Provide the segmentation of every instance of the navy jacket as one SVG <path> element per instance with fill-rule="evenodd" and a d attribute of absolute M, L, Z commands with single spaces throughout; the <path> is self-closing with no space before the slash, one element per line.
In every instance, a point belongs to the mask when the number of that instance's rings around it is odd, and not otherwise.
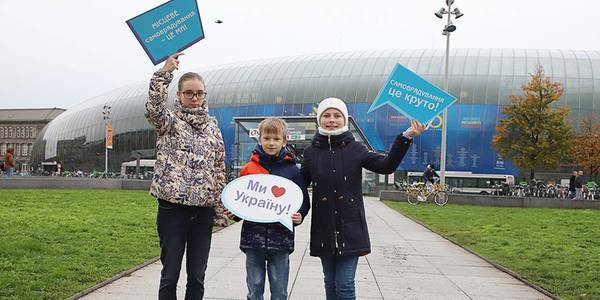
<path fill-rule="evenodd" d="M 296 165 L 294 154 L 284 149 L 283 148 L 277 156 L 271 156 L 265 153 L 261 146 L 257 145 L 249 162 L 243 168 L 240 175 L 261 174 L 269 174 L 281 176 L 291 180 L 297 184 L 301 189 L 304 196 L 302 205 L 298 212 L 304 217 L 307 215 L 310 208 L 310 202 L 309 197 L 303 177 L 300 173 L 300 169 Z M 294 233 L 279 223 L 259 223 L 248 221 L 244 221 L 242 226 L 240 242 L 240 248 L 243 252 L 247 249 L 282 250 L 287 250 L 291 253 L 294 249 Z"/>
<path fill-rule="evenodd" d="M 311 145 L 304 151 L 304 159 L 301 170 L 307 184 L 313 182 L 312 215 L 310 241 L 310 256 L 328 256 L 337 255 L 344 256 L 367 255 L 371 250 L 362 194 L 362 167 L 377 173 L 390 174 L 397 169 L 412 141 L 400 135 L 396 139 L 387 156 L 382 155 L 369 151 L 365 145 L 355 141 L 353 134 L 349 131 L 339 135 L 329 137 L 317 133 L 314 137 Z"/>

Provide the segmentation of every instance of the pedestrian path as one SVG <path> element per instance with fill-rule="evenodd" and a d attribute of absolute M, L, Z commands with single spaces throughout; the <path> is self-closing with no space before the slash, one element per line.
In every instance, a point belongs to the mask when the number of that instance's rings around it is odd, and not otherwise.
<path fill-rule="evenodd" d="M 372 246 L 372 254 L 360 258 L 356 278 L 357 299 L 548 299 L 545 295 L 507 274 L 497 269 L 485 261 L 463 249 L 389 208 L 375 198 L 366 198 L 366 211 Z M 245 257 L 238 247 L 241 222 L 214 233 L 206 278 L 205 299 L 246 299 L 245 268 Z M 289 299 L 325 299 L 320 260 L 308 254 L 310 222 L 308 218 L 298 229 L 296 236 L 296 251 L 291 255 L 290 264 Z M 93 292 L 83 298 L 87 300 L 100 299 L 156 299 L 161 266 L 160 262 L 156 262 Z M 178 291 L 178 298 L 182 300 L 185 293 L 185 270 L 182 270 Z M 269 300 L 267 283 L 265 298 Z"/>

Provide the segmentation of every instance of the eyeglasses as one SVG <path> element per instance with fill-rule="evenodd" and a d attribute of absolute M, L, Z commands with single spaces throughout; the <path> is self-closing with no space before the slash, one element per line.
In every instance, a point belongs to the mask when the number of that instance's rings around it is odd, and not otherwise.
<path fill-rule="evenodd" d="M 188 90 L 183 92 L 182 93 L 186 99 L 193 99 L 195 95 L 199 100 L 200 100 L 205 98 L 207 94 L 206 92 L 202 91 L 195 93 L 192 91 Z"/>

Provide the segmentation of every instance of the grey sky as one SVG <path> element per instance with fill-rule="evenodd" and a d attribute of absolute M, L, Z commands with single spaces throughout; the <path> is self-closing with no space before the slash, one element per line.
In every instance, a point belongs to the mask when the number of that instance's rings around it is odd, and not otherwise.
<path fill-rule="evenodd" d="M 99 1 L 64 0 L 32 1 L 0 0 L 0 67 L 0 108 L 62 107 L 67 108 L 102 93 L 135 82 L 148 80 L 155 67 L 150 61 L 124 21 L 166 1 L 163 0 L 125 1 L 105 0 Z M 237 0 L 198 0 L 206 38 L 187 50 L 181 61 L 181 71 L 203 66 L 254 59 L 336 51 L 403 48 L 445 48 L 445 40 L 441 33 L 444 22 L 432 15 L 444 4 L 444 0 L 416 0 L 410 1 L 388 0 L 310 0 L 298 1 L 264 0 L 247 1 Z M 478 0 L 456 0 L 455 5 L 466 15 L 455 22 L 458 28 L 452 36 L 451 48 L 539 48 L 600 50 L 600 41 L 598 37 L 600 2 L 589 0 L 508 0 L 500 1 Z M 215 19 L 222 19 L 224 24 L 214 24 Z"/>

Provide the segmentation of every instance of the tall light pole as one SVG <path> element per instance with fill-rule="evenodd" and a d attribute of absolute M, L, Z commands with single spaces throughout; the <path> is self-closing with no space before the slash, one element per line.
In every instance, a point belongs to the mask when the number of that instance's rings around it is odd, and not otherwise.
<path fill-rule="evenodd" d="M 449 58 L 450 34 L 456 30 L 456 26 L 452 22 L 450 17 L 454 14 L 456 20 L 464 15 L 458 8 L 450 9 L 455 0 L 446 0 L 447 9 L 443 7 L 437 12 L 434 15 L 442 20 L 444 14 L 447 14 L 447 23 L 444 27 L 442 34 L 446 36 L 445 63 L 444 90 L 449 93 L 449 85 L 448 81 L 449 71 Z M 443 110 L 442 134 L 440 160 L 440 180 L 441 184 L 445 184 L 447 136 L 447 128 L 448 110 L 447 108 Z"/>
<path fill-rule="evenodd" d="M 105 178 L 107 176 L 108 168 L 108 151 L 109 147 L 108 143 L 109 135 L 109 127 L 111 118 L 110 114 L 111 106 L 107 105 L 105 105 L 104 104 L 102 113 L 105 126 L 105 165 L 104 174 Z M 112 135 L 112 131 L 110 134 Z"/>

